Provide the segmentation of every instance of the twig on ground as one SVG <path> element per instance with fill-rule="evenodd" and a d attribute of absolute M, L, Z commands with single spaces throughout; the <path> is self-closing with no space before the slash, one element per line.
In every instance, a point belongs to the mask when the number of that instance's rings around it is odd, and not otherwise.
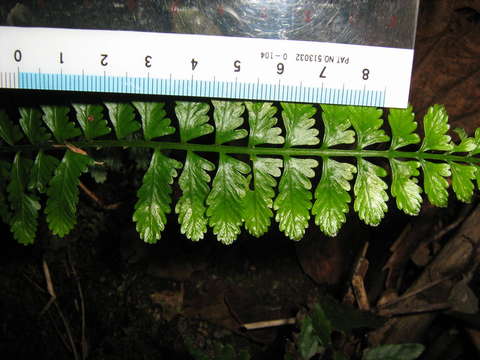
<path fill-rule="evenodd" d="M 296 318 L 286 318 L 284 319 L 280 319 L 265 321 L 256 322 L 250 323 L 245 323 L 241 326 L 247 330 L 253 330 L 265 328 L 276 327 L 287 325 L 292 325 L 296 323 Z"/>
<path fill-rule="evenodd" d="M 385 309 L 378 311 L 377 315 L 384 316 L 395 316 L 415 314 L 422 313 L 442 311 L 447 310 L 451 308 L 451 303 L 446 303 L 429 304 L 424 306 L 420 306 L 415 308 L 403 308 Z"/>
<path fill-rule="evenodd" d="M 78 274 L 75 268 L 71 258 L 70 249 L 68 249 L 67 254 L 67 258 L 73 275 L 76 282 L 80 300 L 81 318 L 81 333 L 82 355 L 82 359 L 86 359 L 88 355 L 88 343 L 86 337 L 86 325 L 85 308 L 85 304 L 82 286 L 81 285 Z"/>
<path fill-rule="evenodd" d="M 63 342 L 67 349 L 73 353 L 74 360 L 79 360 L 79 357 L 72 334 L 69 324 L 56 300 L 57 298 L 48 264 L 44 258 L 42 264 L 44 275 L 46 281 L 48 294 L 51 296 L 48 302 L 44 307 L 40 314 L 41 317 L 49 309 L 52 304 L 54 304 L 58 314 L 62 321 L 64 325 L 68 340 L 69 344 L 60 336 Z M 57 331 L 60 334 L 61 333 Z"/>
<path fill-rule="evenodd" d="M 378 309 L 384 309 L 391 306 L 403 301 L 409 298 L 429 289 L 451 278 L 453 276 L 449 276 L 442 278 L 431 282 L 417 289 L 413 290 L 407 292 L 401 296 L 387 303 L 382 304 L 377 306 Z"/>
<path fill-rule="evenodd" d="M 352 304 L 355 299 L 360 310 L 368 311 L 370 310 L 370 306 L 367 292 L 366 291 L 364 283 L 364 279 L 368 270 L 369 264 L 368 260 L 366 258 L 367 250 L 368 252 L 369 243 L 365 242 L 358 255 L 357 256 L 353 269 L 352 275 L 348 289 L 346 294 L 344 297 L 344 302 Z"/>
<path fill-rule="evenodd" d="M 112 210 L 117 209 L 120 205 L 122 203 L 105 204 L 105 202 L 98 196 L 92 191 L 85 186 L 81 181 L 79 185 L 83 192 L 95 202 L 102 208 L 108 210 Z"/>

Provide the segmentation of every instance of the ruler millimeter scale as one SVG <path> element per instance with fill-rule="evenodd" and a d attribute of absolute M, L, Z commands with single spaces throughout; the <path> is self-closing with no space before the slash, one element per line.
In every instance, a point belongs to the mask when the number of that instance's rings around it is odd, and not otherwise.
<path fill-rule="evenodd" d="M 396 48 L 305 41 L 185 34 L 124 31 L 44 28 L 0 27 L 0 88 L 144 94 L 279 101 L 339 104 L 403 108 L 407 106 L 413 57 L 413 50 Z"/>

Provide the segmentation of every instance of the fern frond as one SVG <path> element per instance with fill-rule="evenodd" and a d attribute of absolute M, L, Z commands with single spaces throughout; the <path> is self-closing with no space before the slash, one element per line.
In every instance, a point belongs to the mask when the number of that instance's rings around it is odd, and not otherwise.
<path fill-rule="evenodd" d="M 231 244 L 237 237 L 240 232 L 241 225 L 243 221 L 243 198 L 245 197 L 248 184 L 245 175 L 250 172 L 250 168 L 247 164 L 224 153 L 220 153 L 219 163 L 217 171 L 213 182 L 211 191 L 207 198 L 207 215 L 209 218 L 209 225 L 213 228 L 213 232 L 217 237 L 218 240 L 225 244 Z"/>
<path fill-rule="evenodd" d="M 121 140 L 125 138 L 129 135 L 135 132 L 141 128 L 141 124 L 136 121 L 133 106 L 127 103 L 111 103 L 109 102 L 104 104 L 108 109 L 110 121 L 112 122 L 117 139 Z"/>
<path fill-rule="evenodd" d="M 247 130 L 243 129 L 238 129 L 244 122 L 242 115 L 244 111 L 244 106 L 241 102 L 219 101 L 212 101 L 214 108 L 214 120 L 216 133 L 215 134 L 215 143 L 219 145 L 246 137 L 248 134 Z"/>
<path fill-rule="evenodd" d="M 456 162 L 450 162 L 449 165 L 450 165 L 452 180 L 452 187 L 458 199 L 466 203 L 472 202 L 471 201 L 475 187 L 473 182 L 476 178 L 478 167 L 471 165 L 455 163 Z"/>
<path fill-rule="evenodd" d="M 424 133 L 425 133 L 420 150 L 423 152 L 430 150 L 447 151 L 453 149 L 450 136 L 446 134 L 450 127 L 448 123 L 448 116 L 444 107 L 439 105 L 435 105 L 429 108 L 423 122 L 424 126 Z"/>
<path fill-rule="evenodd" d="M 18 126 L 13 124 L 6 113 L 2 110 L 0 110 L 0 137 L 8 144 L 12 146 L 20 140 L 23 136 Z"/>
<path fill-rule="evenodd" d="M 171 151 L 184 151 L 185 160 L 178 182 L 182 194 L 174 206 L 182 232 L 193 241 L 202 239 L 210 227 L 219 241 L 229 245 L 237 238 L 243 225 L 251 235 L 260 236 L 268 232 L 273 217 L 287 237 L 297 241 L 304 236 L 312 213 L 321 231 L 330 236 L 336 236 L 347 219 L 351 201 L 361 220 L 370 225 L 378 225 L 387 211 L 388 191 L 387 179 L 391 179 L 390 192 L 398 208 L 407 214 L 418 215 L 421 209 L 423 191 L 434 206 L 447 206 L 449 196 L 448 189 L 450 179 L 453 192 L 460 201 L 470 202 L 480 182 L 480 128 L 470 138 L 463 129 L 455 129 L 455 143 L 449 135 L 448 117 L 444 107 L 437 104 L 429 108 L 423 120 L 424 139 L 417 134 L 418 125 L 411 108 L 390 110 L 387 118 L 392 141 L 383 125 L 382 110 L 365 107 L 322 105 L 320 115 L 314 105 L 282 103 L 281 121 L 276 117 L 277 109 L 272 103 L 228 101 L 213 101 L 213 119 L 209 118 L 210 104 L 182 101 L 176 103 L 175 114 L 178 121 L 179 141 L 159 141 L 159 137 L 173 134 L 175 130 L 163 103 L 143 102 L 105 104 L 115 134 L 110 135 L 111 129 L 101 105 L 73 104 L 79 129 L 68 115 L 71 108 L 64 106 L 42 106 L 43 112 L 33 108 L 20 108 L 19 126 L 0 110 L 0 199 L 0 218 L 10 226 L 16 240 L 22 243 L 32 243 L 35 237 L 39 205 L 38 194 L 46 192 L 46 208 L 47 222 L 52 233 L 63 237 L 70 232 L 76 221 L 80 177 L 93 163 L 90 149 L 106 147 L 130 148 L 130 155 L 146 169 L 133 216 L 138 231 L 145 242 L 154 243 L 160 238 L 172 206 L 172 185 L 183 163 L 166 156 Z M 320 159 L 322 166 L 312 205 L 312 181 Z M 214 132 L 215 144 L 191 141 Z M 218 154 L 218 161 L 206 160 L 206 153 Z M 60 162 L 57 157 L 60 149 L 65 154 Z M 423 174 L 423 184 L 419 183 L 420 170 Z M 322 143 L 318 137 L 323 132 Z"/>
<path fill-rule="evenodd" d="M 67 106 L 41 106 L 44 113 L 43 117 L 43 121 L 51 131 L 58 142 L 62 143 L 69 139 L 79 136 L 81 133 L 80 129 L 76 128 L 73 122 L 69 121 L 68 114 L 70 110 Z"/>
<path fill-rule="evenodd" d="M 387 174 L 386 170 L 381 167 L 361 158 L 357 159 L 357 175 L 354 190 L 355 197 L 354 206 L 355 211 L 359 213 L 359 218 L 369 225 L 373 226 L 377 226 L 387 211 L 387 204 L 388 196 L 385 190 L 389 187 L 387 185 L 380 177 L 385 177 Z"/>
<path fill-rule="evenodd" d="M 171 185 L 174 179 L 177 175 L 177 169 L 182 166 L 180 163 L 163 155 L 160 150 L 155 150 L 151 159 L 150 165 L 144 176 L 142 184 L 137 194 L 138 200 L 135 206 L 135 211 L 133 215 L 133 220 L 137 223 L 136 227 L 142 239 L 148 243 L 154 243 L 158 241 L 167 221 L 166 214 L 170 213 L 171 195 Z"/>
<path fill-rule="evenodd" d="M 79 178 L 82 173 L 86 171 L 88 166 L 93 161 L 87 156 L 76 153 L 68 149 L 60 163 L 55 170 L 54 175 L 50 181 L 47 192 L 48 198 L 45 211 L 47 215 L 47 222 L 52 233 L 61 237 L 67 235 L 73 228 L 76 222 L 76 215 L 77 205 L 79 197 L 78 186 L 80 182 Z"/>
<path fill-rule="evenodd" d="M 351 187 L 350 182 L 357 170 L 355 166 L 347 163 L 343 163 L 324 157 L 323 162 L 321 179 L 315 191 L 315 202 L 312 209 L 312 214 L 315 215 L 315 222 L 320 228 L 322 232 L 329 236 L 336 236 L 342 226 L 346 221 L 346 215 L 349 211 L 349 204 L 351 201 L 351 197 L 349 193 Z"/>
<path fill-rule="evenodd" d="M 98 105 L 82 104 L 72 104 L 76 112 L 77 120 L 81 127 L 83 132 L 86 139 L 89 140 L 109 134 L 111 130 L 108 126 L 107 122 L 103 116 L 103 107 Z"/>
<path fill-rule="evenodd" d="M 26 186 L 29 170 L 31 167 L 31 160 L 23 158 L 20 153 L 17 153 L 13 162 L 10 177 L 10 182 L 7 189 L 9 194 L 9 200 L 12 207 L 12 215 L 10 219 L 10 224 L 11 230 L 18 243 L 26 245 L 31 244 L 34 242 L 37 225 L 38 210 L 40 209 L 40 205 L 36 197 L 26 193 Z"/>
<path fill-rule="evenodd" d="M 181 232 L 193 241 L 197 241 L 203 238 L 207 230 L 208 220 L 206 216 L 206 200 L 210 190 L 209 184 L 210 178 L 208 171 L 213 171 L 215 168 L 214 164 L 191 151 L 187 151 L 185 165 L 179 180 L 179 184 L 182 191 L 182 195 L 178 201 L 175 210 L 178 215 L 178 220 L 181 227 Z M 209 110 L 209 105 L 204 103 L 190 102 L 177 102 L 175 110 L 179 123 L 180 139 L 183 144 L 189 141 L 208 134 L 214 131 L 213 126 L 207 123 L 209 119 L 207 114 Z"/>
<path fill-rule="evenodd" d="M 349 119 L 350 115 L 348 107 L 341 107 L 333 105 L 322 105 L 321 107 L 323 111 L 322 117 L 324 126 L 324 134 L 322 148 L 330 148 L 330 147 L 342 144 L 351 144 L 355 142 L 355 132 L 349 128 L 351 128 L 351 123 Z"/>
<path fill-rule="evenodd" d="M 30 175 L 30 180 L 27 187 L 31 190 L 37 189 L 36 190 L 41 193 L 45 193 L 47 185 L 52 177 L 55 170 L 59 164 L 59 160 L 53 156 L 47 155 L 44 151 L 40 150 L 37 155 L 33 164 Z"/>
<path fill-rule="evenodd" d="M 276 211 L 276 220 L 279 224 L 280 230 L 285 232 L 286 235 L 293 240 L 300 240 L 303 236 L 308 225 L 310 214 L 312 195 L 310 191 L 312 185 L 309 179 L 314 177 L 315 173 L 313 169 L 318 166 L 318 162 L 313 159 L 301 159 L 288 156 L 284 156 L 284 170 L 279 185 L 279 193 L 274 202 L 274 208 Z M 318 135 L 319 131 L 314 128 L 315 120 L 311 117 L 316 113 L 316 109 L 311 105 L 303 104 L 282 103 L 283 110 L 282 116 L 286 131 L 286 136 L 284 148 L 289 148 L 293 146 L 308 145 L 315 145 L 319 143 Z"/>
<path fill-rule="evenodd" d="M 139 113 L 142 121 L 142 127 L 145 140 L 152 140 L 152 139 L 171 134 L 175 133 L 175 128 L 170 126 L 170 119 L 165 117 L 166 113 L 164 109 L 164 103 L 150 102 L 134 102 L 132 103 Z"/>
<path fill-rule="evenodd" d="M 272 103 L 250 102 L 246 102 L 245 105 L 248 111 L 248 120 L 250 131 L 248 141 L 249 141 L 248 146 L 253 147 L 263 144 L 282 144 L 285 142 L 284 137 L 280 135 L 282 131 L 279 127 L 275 126 L 277 123 L 277 119 L 274 115 L 276 114 L 277 110 Z"/>
<path fill-rule="evenodd" d="M 396 200 L 398 209 L 402 210 L 409 215 L 417 215 L 420 211 L 422 202 L 422 198 L 421 196 L 422 190 L 418 183 L 417 177 L 419 173 L 418 169 L 421 164 L 417 161 L 402 161 L 395 159 L 390 159 L 390 163 L 392 174 L 391 194 Z"/>
<path fill-rule="evenodd" d="M 21 116 L 19 122 L 23 132 L 24 132 L 29 140 L 32 144 L 37 145 L 43 144 L 50 140 L 51 136 L 47 131 L 43 125 L 42 120 L 42 113 L 38 109 L 34 108 L 30 108 L 21 107 L 19 110 Z"/>
<path fill-rule="evenodd" d="M 259 237 L 268 231 L 273 215 L 273 199 L 275 196 L 275 188 L 278 184 L 274 177 L 280 177 L 283 164 L 282 160 L 277 158 L 272 158 L 251 156 L 252 168 L 253 174 L 246 180 L 250 185 L 247 190 L 247 193 L 244 199 L 244 211 L 245 227 L 248 232 L 253 235 Z M 248 146 L 253 149 L 256 146 L 266 144 L 283 144 L 285 140 L 281 134 L 282 129 L 276 126 L 278 120 L 275 116 L 277 110 L 271 103 L 251 102 L 246 102 L 245 105 L 248 111 L 248 122 L 250 128 Z"/>
<path fill-rule="evenodd" d="M 6 190 L 7 184 L 10 178 L 10 165 L 7 161 L 0 160 L 0 219 L 6 224 L 10 223 L 11 214 L 6 197 Z"/>
<path fill-rule="evenodd" d="M 273 199 L 275 196 L 275 188 L 277 184 L 275 177 L 280 177 L 283 164 L 281 159 L 274 158 L 252 157 L 253 167 L 253 181 L 249 178 L 246 182 L 252 182 L 253 189 L 248 188 L 244 201 L 244 211 L 245 227 L 249 233 L 258 238 L 268 231 L 273 215 L 272 209 L 273 205 Z"/>
<path fill-rule="evenodd" d="M 208 171 L 212 171 L 216 168 L 211 162 L 203 158 L 191 151 L 188 150 L 184 167 L 181 175 L 179 179 L 179 184 L 182 191 L 182 195 L 178 201 L 175 210 L 178 215 L 178 220 L 181 225 L 181 232 L 193 241 L 197 241 L 203 238 L 207 230 L 207 226 L 208 220 L 206 216 L 206 200 L 210 190 L 209 184 L 210 178 Z"/>
<path fill-rule="evenodd" d="M 211 133 L 214 131 L 214 127 L 208 123 L 209 119 L 208 112 L 210 107 L 207 103 L 187 102 L 176 102 L 175 112 L 179 123 L 180 137 L 181 143 L 186 143 L 194 139 Z"/>

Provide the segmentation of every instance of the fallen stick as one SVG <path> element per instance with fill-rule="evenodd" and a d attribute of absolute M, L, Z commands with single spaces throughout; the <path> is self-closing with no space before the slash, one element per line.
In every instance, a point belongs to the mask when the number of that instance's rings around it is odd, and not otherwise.
<path fill-rule="evenodd" d="M 252 330 L 265 328 L 282 326 L 287 325 L 291 325 L 295 324 L 296 320 L 296 318 L 288 318 L 284 319 L 281 319 L 257 322 L 247 323 L 242 324 L 242 327 L 246 329 L 247 330 Z"/>

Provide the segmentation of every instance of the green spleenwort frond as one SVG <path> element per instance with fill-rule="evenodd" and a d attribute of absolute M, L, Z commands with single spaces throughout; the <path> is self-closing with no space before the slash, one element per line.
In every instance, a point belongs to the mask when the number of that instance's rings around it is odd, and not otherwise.
<path fill-rule="evenodd" d="M 358 168 L 356 180 L 354 187 L 355 200 L 354 203 L 354 209 L 359 215 L 360 219 L 364 221 L 367 224 L 373 226 L 377 226 L 387 211 L 387 204 L 388 196 L 385 190 L 387 189 L 387 185 L 381 178 L 387 176 L 387 171 L 381 167 L 374 164 L 362 158 L 358 158 L 357 163 L 357 168 Z"/>
<path fill-rule="evenodd" d="M 336 236 L 342 226 L 346 221 L 346 215 L 349 211 L 349 203 L 351 202 L 350 189 L 351 187 L 350 182 L 353 178 L 357 170 L 355 166 L 347 163 L 342 163 L 325 157 L 323 160 L 321 179 L 316 189 L 315 194 L 316 199 L 311 213 L 315 216 L 315 222 L 320 228 L 322 232 L 330 236 Z"/>
<path fill-rule="evenodd" d="M 77 116 L 77 120 L 81 127 L 83 131 L 84 135 L 87 140 L 91 140 L 95 138 L 103 136 L 107 134 L 111 131 L 107 124 L 107 122 L 103 116 L 103 107 L 98 105 L 84 104 L 73 104 Z"/>
<path fill-rule="evenodd" d="M 6 188 L 8 183 L 10 179 L 10 165 L 7 161 L 0 160 L 0 217 L 4 223 L 8 224 L 10 222 L 11 214 L 6 197 Z"/>
<path fill-rule="evenodd" d="M 283 164 L 282 160 L 277 158 L 259 157 L 254 155 L 250 157 L 253 167 L 253 175 L 249 176 L 247 181 L 250 185 L 244 200 L 244 211 L 245 227 L 248 232 L 254 236 L 259 237 L 267 232 L 271 223 L 271 219 L 274 215 L 272 210 L 275 193 L 275 188 L 277 185 L 276 177 L 280 177 Z M 245 104 L 248 111 L 248 120 L 250 131 L 248 145 L 252 149 L 256 146 L 266 144 L 282 144 L 286 141 L 281 135 L 282 129 L 276 126 L 278 120 L 275 116 L 277 110 L 271 103 L 253 102 L 246 102 Z"/>
<path fill-rule="evenodd" d="M 280 230 L 293 240 L 301 240 L 308 225 L 310 215 L 309 211 L 312 205 L 311 201 L 312 195 L 310 190 L 312 186 L 310 181 L 315 175 L 314 168 L 318 166 L 318 162 L 313 159 L 306 159 L 289 157 L 285 157 L 284 162 L 284 171 L 279 184 L 279 193 L 274 203 L 274 208 L 276 211 L 276 220 L 279 224 Z"/>
<path fill-rule="evenodd" d="M 46 124 L 53 134 L 56 140 L 61 143 L 69 139 L 79 136 L 81 133 L 80 129 L 77 128 L 73 122 L 69 121 L 68 114 L 70 110 L 68 106 L 41 106 L 44 113 L 43 118 L 44 123 Z"/>
<path fill-rule="evenodd" d="M 37 109 L 33 108 L 25 108 L 18 108 L 21 116 L 19 122 L 23 132 L 25 133 L 31 143 L 37 145 L 45 143 L 51 138 L 51 134 L 47 132 L 42 122 L 42 112 Z"/>
<path fill-rule="evenodd" d="M 177 203 L 175 210 L 178 215 L 178 220 L 181 227 L 181 232 L 193 241 L 197 241 L 203 238 L 207 230 L 208 220 L 206 216 L 206 199 L 210 191 L 209 183 L 211 179 L 208 172 L 215 169 L 215 165 L 192 151 L 187 151 L 186 160 L 179 181 L 182 194 Z M 209 118 L 207 114 L 209 110 L 209 105 L 204 103 L 192 102 L 178 102 L 175 111 L 179 123 L 180 139 L 183 144 L 189 141 L 208 134 L 214 131 L 213 125 L 208 124 Z"/>
<path fill-rule="evenodd" d="M 450 137 L 448 119 L 444 106 L 436 105 L 429 108 L 423 120 L 423 140 L 417 133 L 418 124 L 410 107 L 404 110 L 391 109 L 386 117 L 389 126 L 383 126 L 383 111 L 376 108 L 324 105 L 320 108 L 307 104 L 281 103 L 281 112 L 270 102 L 213 101 L 213 118 L 209 116 L 211 105 L 201 102 L 176 102 L 174 114 L 169 114 L 164 104 L 151 102 L 109 103 L 104 105 L 43 106 L 39 108 L 20 108 L 18 124 L 0 110 L 0 218 L 9 225 L 17 242 L 28 244 L 34 242 L 41 197 L 46 197 L 45 211 L 48 225 L 53 235 L 66 236 L 75 225 L 81 175 L 93 164 L 90 149 L 118 147 L 141 151 L 145 155 L 146 169 L 133 215 L 139 233 L 146 242 L 153 243 L 159 240 L 173 205 L 183 234 L 196 242 L 212 232 L 222 243 L 231 244 L 239 235 L 243 226 L 251 235 L 260 236 L 268 232 L 273 218 L 287 237 L 297 241 L 303 237 L 313 214 L 316 223 L 326 235 L 336 236 L 347 219 L 351 204 L 363 222 L 377 226 L 387 211 L 389 192 L 400 210 L 411 215 L 420 214 L 423 197 L 436 206 L 447 207 L 449 183 L 458 200 L 469 203 L 480 182 L 480 129 L 471 138 L 461 129 L 455 129 L 455 141 Z M 182 163 L 178 184 L 181 196 L 172 200 L 172 189 Z M 318 186 L 312 191 L 316 168 L 320 163 Z M 179 131 L 178 141 L 173 136 L 176 126 Z M 170 134 L 169 141 L 157 139 Z"/>
<path fill-rule="evenodd" d="M 253 189 L 248 189 L 244 201 L 244 209 L 245 227 L 249 233 L 256 237 L 260 237 L 268 231 L 273 215 L 272 207 L 275 194 L 275 188 L 277 184 L 275 177 L 280 177 L 281 173 L 281 168 L 283 163 L 281 159 L 273 158 L 254 157 L 252 160 L 253 164 L 253 180 L 251 175 L 247 181 L 253 185 Z"/>
<path fill-rule="evenodd" d="M 164 103 L 148 102 L 134 102 L 132 103 L 139 113 L 142 121 L 142 127 L 145 139 L 148 140 L 175 133 L 175 128 L 170 126 L 170 119 L 166 118 L 166 112 L 164 109 Z"/>
<path fill-rule="evenodd" d="M 141 128 L 141 124 L 137 121 L 135 119 L 134 109 L 132 105 L 127 103 L 105 103 L 109 113 L 109 117 L 114 129 L 117 139 L 121 140 L 127 137 L 128 135 L 133 133 Z"/>
<path fill-rule="evenodd" d="M 87 167 L 92 161 L 88 156 L 76 153 L 70 150 L 67 150 L 50 181 L 47 192 L 48 198 L 45 211 L 49 227 L 53 234 L 63 237 L 72 230 L 76 222 L 76 213 L 79 196 L 78 186 L 80 182 L 79 178 L 82 173 L 87 171 Z"/>
<path fill-rule="evenodd" d="M 26 192 L 26 185 L 25 181 L 28 177 L 28 173 L 31 166 L 31 160 L 22 157 L 21 153 L 17 153 L 13 162 L 10 177 L 10 182 L 7 189 L 9 195 L 8 198 L 12 208 L 12 215 L 10 219 L 10 227 L 15 239 L 21 244 L 28 245 L 34 242 L 37 225 L 38 210 L 41 208 L 37 197 Z"/>
<path fill-rule="evenodd" d="M 171 201 L 171 185 L 174 179 L 177 175 L 177 169 L 181 168 L 182 164 L 165 156 L 157 148 L 154 152 L 148 169 L 144 176 L 142 185 L 137 194 L 138 198 L 133 216 L 133 219 L 137 224 L 136 228 L 143 240 L 148 243 L 154 243 L 158 241 L 167 221 L 166 216 L 171 211 L 170 207 Z"/>
<path fill-rule="evenodd" d="M 23 136 L 18 126 L 13 124 L 6 113 L 2 109 L 0 112 L 0 138 L 4 140 L 8 145 L 13 145 L 19 141 Z"/>
<path fill-rule="evenodd" d="M 245 197 L 248 184 L 245 175 L 250 172 L 250 168 L 247 164 L 224 153 L 220 153 L 219 165 L 212 185 L 212 189 L 207 199 L 207 215 L 209 218 L 209 225 L 213 228 L 213 232 L 217 237 L 218 240 L 225 244 L 231 244 L 236 238 L 240 232 L 240 228 L 243 221 L 243 198 Z"/>

